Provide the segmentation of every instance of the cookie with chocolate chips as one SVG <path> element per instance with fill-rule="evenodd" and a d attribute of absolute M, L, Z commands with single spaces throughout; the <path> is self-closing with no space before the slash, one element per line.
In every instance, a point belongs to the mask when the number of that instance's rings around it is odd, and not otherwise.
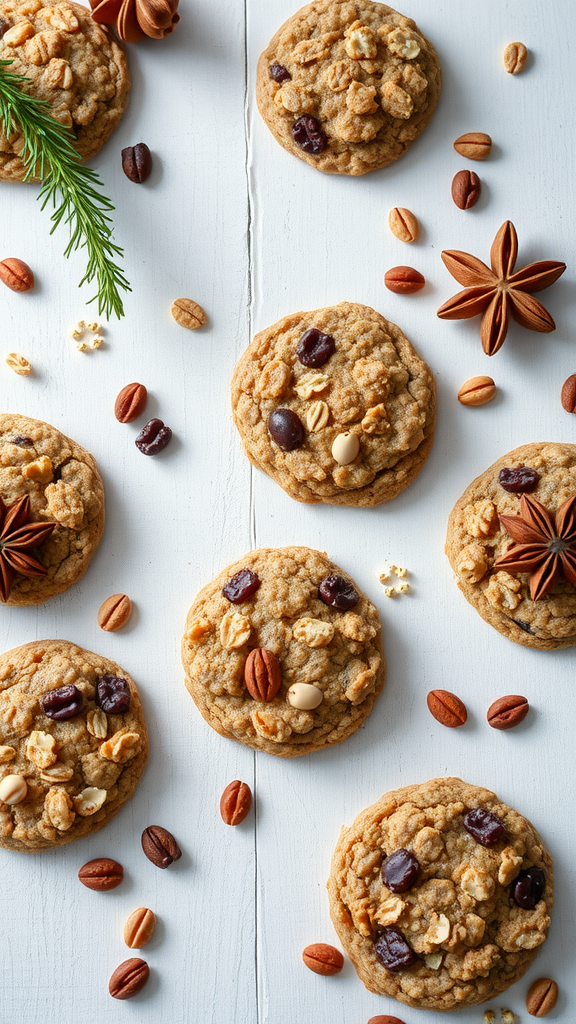
<path fill-rule="evenodd" d="M 428 365 L 419 357 L 401 329 L 368 306 L 344 301 L 337 306 L 289 315 L 258 334 L 241 357 L 234 372 L 231 389 L 234 420 L 249 460 L 277 481 L 290 496 L 302 502 L 374 507 L 398 495 L 420 471 L 431 449 L 435 425 L 436 400 L 434 379 Z"/>
<path fill-rule="evenodd" d="M 44 640 L 22 646 L 0 655 L 0 846 L 27 853 L 60 846 L 97 831 L 113 817 L 133 794 L 148 757 L 148 737 L 139 694 L 131 677 L 114 662 L 62 640 Z"/>
<path fill-rule="evenodd" d="M 427 125 L 436 107 L 441 87 L 441 71 L 436 51 L 413 22 L 386 5 L 365 0 L 315 0 L 290 17 L 274 36 L 258 61 L 256 92 L 261 115 L 277 141 L 291 153 L 323 172 L 357 175 L 385 166 L 402 156 Z"/>
<path fill-rule="evenodd" d="M 385 667 L 378 611 L 351 579 L 321 552 L 304 547 L 254 550 L 223 571 L 197 595 L 189 612 L 182 644 L 182 657 L 186 675 L 186 686 L 203 717 L 219 734 L 280 757 L 291 757 L 320 750 L 345 740 L 366 720 L 385 681 Z"/>
<path fill-rule="evenodd" d="M 550 649 L 573 646 L 576 642 L 576 446 L 563 443 L 535 443 L 521 446 L 501 458 L 469 485 L 454 507 L 449 517 L 446 541 L 446 551 L 461 591 L 484 619 L 505 636 L 517 643 L 537 649 Z"/>
<path fill-rule="evenodd" d="M 343 828 L 334 853 L 328 885 L 331 918 L 343 947 L 368 990 L 393 998 L 412 1007 L 438 1011 L 453 1011 L 488 1000 L 504 991 L 527 971 L 547 937 L 554 900 L 552 860 L 532 824 L 489 791 L 454 778 L 442 778 L 390 792 L 360 814 L 349 828 Z"/>

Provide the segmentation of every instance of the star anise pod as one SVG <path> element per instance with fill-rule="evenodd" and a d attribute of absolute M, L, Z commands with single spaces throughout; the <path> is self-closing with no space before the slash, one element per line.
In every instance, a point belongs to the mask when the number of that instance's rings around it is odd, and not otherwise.
<path fill-rule="evenodd" d="M 536 499 L 523 494 L 520 503 L 520 516 L 500 515 L 500 522 L 515 543 L 494 564 L 494 570 L 502 569 L 514 573 L 530 573 L 530 589 L 532 600 L 537 601 L 547 593 L 556 579 L 562 576 L 576 588 L 576 495 L 565 501 L 554 515 L 550 512 Z"/>
<path fill-rule="evenodd" d="M 534 331 L 545 333 L 553 331 L 556 325 L 549 313 L 531 293 L 547 288 L 559 278 L 566 268 L 565 263 L 550 261 L 535 262 L 514 273 L 518 246 L 516 231 L 511 221 L 506 221 L 498 231 L 491 248 L 491 268 L 470 254 L 454 250 L 442 251 L 441 256 L 449 272 L 465 288 L 442 305 L 436 312 L 441 319 L 467 319 L 483 313 L 480 332 L 483 348 L 487 355 L 494 355 L 503 344 L 507 334 L 510 316 L 523 326 Z"/>
<path fill-rule="evenodd" d="M 137 42 L 145 36 L 153 38 L 162 38 L 171 33 L 179 20 L 179 16 L 176 12 L 178 7 L 178 0 L 90 0 L 93 21 L 114 27 L 121 40 L 125 42 Z"/>
<path fill-rule="evenodd" d="M 26 577 L 36 577 L 46 575 L 46 568 L 33 557 L 25 552 L 37 547 L 48 538 L 55 528 L 56 523 L 29 522 L 30 512 L 30 500 L 28 494 L 7 506 L 0 496 L 0 601 L 7 602 L 10 595 L 15 574 L 19 574 Z"/>

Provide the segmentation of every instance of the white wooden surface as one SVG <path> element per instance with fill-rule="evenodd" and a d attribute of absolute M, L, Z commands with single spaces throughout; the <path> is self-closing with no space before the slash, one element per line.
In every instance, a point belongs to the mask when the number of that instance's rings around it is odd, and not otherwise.
<path fill-rule="evenodd" d="M 471 479 L 513 446 L 533 440 L 576 440 L 576 422 L 559 405 L 559 386 L 573 370 L 573 270 L 541 297 L 559 326 L 552 335 L 537 335 L 512 325 L 504 349 L 490 361 L 480 350 L 477 321 L 445 323 L 434 312 L 458 287 L 440 262 L 441 248 L 461 248 L 487 260 L 493 235 L 506 217 L 515 221 L 520 241 L 519 266 L 534 259 L 562 259 L 574 267 L 572 162 L 574 132 L 571 0 L 556 0 L 552 10 L 536 0 L 414 1 L 405 9 L 435 43 L 443 66 L 444 90 L 437 113 L 424 135 L 399 163 L 362 179 L 326 178 L 280 150 L 260 120 L 253 97 L 256 58 L 280 23 L 297 8 L 291 0 L 181 0 L 182 23 L 168 40 L 129 47 L 133 86 L 129 110 L 116 134 L 94 162 L 116 204 L 116 230 L 133 288 L 124 322 L 109 324 L 104 350 L 81 356 L 66 337 L 91 294 L 75 290 L 84 266 L 81 257 L 63 262 L 64 233 L 50 237 L 32 187 L 1 184 L 0 258 L 13 254 L 31 263 L 39 282 L 33 294 L 0 294 L 0 354 L 20 350 L 35 366 L 32 378 L 17 378 L 0 362 L 1 408 L 48 420 L 86 446 L 98 459 L 105 481 L 108 519 L 104 541 L 86 577 L 67 593 L 35 609 L 0 609 L 1 650 L 38 638 L 63 637 L 117 659 L 141 687 L 150 731 L 151 760 L 134 799 L 103 832 L 55 852 L 24 856 L 1 851 L 0 1018 L 4 1024 L 305 1024 L 362 1024 L 374 1013 L 398 1014 L 409 1024 L 437 1019 L 366 992 L 348 962 L 339 977 L 322 979 L 303 967 L 300 950 L 310 941 L 334 941 L 324 886 L 339 827 L 389 788 L 449 773 L 489 786 L 533 820 L 555 856 L 558 903 L 549 940 L 530 974 L 493 1005 L 511 1006 L 524 1021 L 527 982 L 549 972 L 562 987 L 555 1019 L 573 1019 L 575 899 L 574 651 L 534 652 L 512 645 L 483 622 L 458 593 L 443 551 L 446 518 L 453 503 Z M 387 686 L 366 726 L 343 746 L 289 763 L 218 738 L 201 720 L 184 688 L 178 648 L 187 609 L 198 587 L 251 546 L 293 544 L 321 547 L 354 576 L 381 610 L 389 668 Z M 255 332 L 288 312 L 345 300 L 365 301 L 401 325 L 437 375 L 440 420 L 432 456 L 416 481 L 390 505 L 364 510 L 298 505 L 245 461 L 229 415 L 228 385 L 234 362 Z M 129 1003 L 117 1003 L 107 995 L 108 975 L 129 953 L 120 935 L 126 913 L 144 903 L 159 915 L 157 934 L 143 954 L 153 970 L 147 989 Z M 122 427 L 112 416 L 117 390 L 133 379 L 151 391 L 147 413 L 165 419 L 176 435 L 163 456 L 145 460 L 132 443 L 143 421 Z M 140 830 L 153 822 L 171 828 L 185 851 L 181 861 L 161 873 L 140 853 Z M 256 812 L 235 830 L 222 825 L 218 812 L 219 793 L 233 777 L 246 780 L 256 792 Z M 125 884 L 107 895 L 83 889 L 75 875 L 86 859 L 110 854 L 125 864 Z M 534 710 L 512 734 L 489 730 L 484 715 L 493 698 L 508 692 L 525 693 Z M 468 704 L 469 723 L 454 733 L 429 717 L 424 696 L 435 685 L 456 691 Z M 128 592 L 137 606 L 131 626 L 119 635 L 103 634 L 95 621 L 100 601 L 116 590 Z M 154 174 L 144 186 L 131 185 L 120 169 L 120 148 L 145 140 L 154 152 Z M 500 394 L 488 408 L 464 409 L 454 398 L 460 383 L 477 372 L 494 375 Z M 449 197 L 452 175 L 466 165 L 482 176 L 482 199 L 470 213 L 457 210 Z M 469 165 L 452 150 L 453 139 L 468 130 L 488 131 L 494 139 L 493 156 L 486 164 Z M 170 320 L 169 304 L 183 294 L 198 300 L 210 314 L 207 329 L 190 335 Z M 383 272 L 408 262 L 425 274 L 427 289 L 411 298 L 384 291 Z M 387 212 L 392 205 L 408 206 L 422 221 L 421 239 L 407 248 L 387 232 Z M 413 595 L 387 602 L 377 578 L 386 558 L 410 568 Z M 503 45 L 517 38 L 531 50 L 530 66 L 517 78 L 503 72 Z M 457 1014 L 461 1021 L 480 1021 L 479 1008 Z"/>

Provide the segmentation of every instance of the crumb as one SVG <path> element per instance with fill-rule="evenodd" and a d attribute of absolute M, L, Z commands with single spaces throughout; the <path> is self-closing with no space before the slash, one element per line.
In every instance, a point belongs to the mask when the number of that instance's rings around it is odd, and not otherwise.
<path fill-rule="evenodd" d="M 515 1015 L 511 1010 L 507 1009 L 502 1009 L 501 1012 L 502 1018 L 505 1024 L 515 1024 Z"/>

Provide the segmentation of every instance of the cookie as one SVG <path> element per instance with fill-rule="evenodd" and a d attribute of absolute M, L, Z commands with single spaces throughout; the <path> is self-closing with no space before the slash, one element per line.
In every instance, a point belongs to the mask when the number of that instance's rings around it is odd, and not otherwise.
<path fill-rule="evenodd" d="M 386 166 L 402 156 L 427 125 L 436 107 L 441 87 L 441 71 L 434 46 L 419 31 L 414 21 L 401 15 L 388 6 L 368 0 L 314 0 L 287 20 L 259 58 L 256 89 L 258 106 L 263 119 L 281 147 L 323 172 L 356 175 Z"/>
<path fill-rule="evenodd" d="M 133 679 L 114 662 L 63 640 L 44 640 L 27 644 L 0 655 L 0 800 L 0 847 L 26 852 L 56 847 L 91 834 L 105 825 L 132 795 L 148 758 L 148 740 L 141 702 Z"/>
<path fill-rule="evenodd" d="M 103 484 L 94 457 L 55 428 L 41 421 L 10 414 L 0 414 L 0 496 L 8 516 L 22 498 L 29 498 L 29 513 L 25 521 L 33 525 L 40 544 L 24 547 L 24 555 L 40 564 L 32 568 L 33 575 L 27 576 L 29 569 L 17 557 L 16 562 L 21 571 L 7 565 L 6 554 L 0 548 L 0 593 L 3 600 L 10 605 L 35 605 L 65 590 L 83 575 L 102 537 L 105 517 Z M 1 540 L 6 544 L 9 529 L 3 510 Z M 43 540 L 41 525 L 54 524 L 49 536 Z"/>
<path fill-rule="evenodd" d="M 385 681 L 385 662 L 381 644 L 381 626 L 377 610 L 350 578 L 322 553 L 302 546 L 254 550 L 226 569 L 199 592 L 189 612 L 181 649 L 188 690 L 205 720 L 221 735 L 280 757 L 291 757 L 320 750 L 345 740 L 366 720 Z"/>
<path fill-rule="evenodd" d="M 85 7 L 69 1 L 52 5 L 42 4 L 41 0 L 0 0 L 0 59 L 12 61 L 9 71 L 26 77 L 30 83 L 27 88 L 34 96 L 51 104 L 53 117 L 71 130 L 76 139 L 76 147 L 82 159 L 86 160 L 96 154 L 118 125 L 127 104 L 130 82 L 128 67 L 124 53 L 106 28 L 95 23 Z M 22 180 L 25 173 L 20 156 L 22 141 L 19 135 L 9 138 L 0 130 L 0 180 Z"/>
<path fill-rule="evenodd" d="M 539 649 L 570 647 L 576 643 L 576 511 L 570 505 L 576 505 L 576 446 L 562 443 L 526 444 L 505 455 L 471 483 L 454 507 L 448 521 L 446 551 L 461 591 L 483 618 L 505 636 L 517 643 Z"/>
<path fill-rule="evenodd" d="M 234 419 L 249 460 L 273 478 L 290 495 L 301 502 L 373 507 L 394 497 L 415 478 L 430 452 L 435 426 L 435 383 L 429 367 L 419 357 L 401 330 L 367 305 L 344 302 L 336 306 L 287 316 L 257 335 L 238 362 L 232 380 L 231 393 Z"/>
<path fill-rule="evenodd" d="M 532 824 L 486 789 L 470 785 L 457 778 L 443 778 L 389 792 L 358 816 L 350 828 L 343 828 L 334 853 L 328 885 L 331 917 L 341 942 L 365 986 L 372 992 L 395 998 L 412 1007 L 441 1011 L 460 1009 L 493 998 L 524 975 L 547 936 L 554 899 L 552 861 Z"/>

